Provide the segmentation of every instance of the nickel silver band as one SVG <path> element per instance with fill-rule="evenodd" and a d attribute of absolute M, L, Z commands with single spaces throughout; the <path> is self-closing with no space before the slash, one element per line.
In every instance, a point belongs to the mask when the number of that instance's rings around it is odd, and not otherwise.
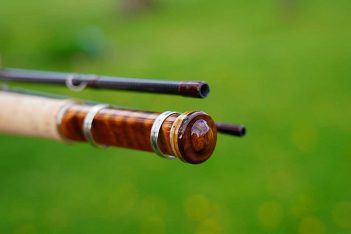
<path fill-rule="evenodd" d="M 181 114 L 176 118 L 171 127 L 170 134 L 170 139 L 172 151 L 174 152 L 175 156 L 179 158 L 180 160 L 184 161 L 180 153 L 178 153 L 177 147 L 174 141 L 175 136 L 178 130 L 177 127 L 181 126 L 181 121 L 182 123 L 187 116 L 188 114 L 188 112 L 186 112 Z"/>
<path fill-rule="evenodd" d="M 159 147 L 158 142 L 159 135 L 163 122 L 170 116 L 179 112 L 167 111 L 162 113 L 155 119 L 151 129 L 150 139 L 151 145 L 155 153 L 159 156 L 163 158 L 170 159 L 175 159 L 176 157 L 172 155 L 167 155 L 162 153 Z"/>
<path fill-rule="evenodd" d="M 99 104 L 92 107 L 87 114 L 84 119 L 83 126 L 83 133 L 85 137 L 86 140 L 91 144 L 95 146 L 98 146 L 93 137 L 91 131 L 93 121 L 97 113 L 103 109 L 110 107 L 110 105 L 106 104 Z"/>

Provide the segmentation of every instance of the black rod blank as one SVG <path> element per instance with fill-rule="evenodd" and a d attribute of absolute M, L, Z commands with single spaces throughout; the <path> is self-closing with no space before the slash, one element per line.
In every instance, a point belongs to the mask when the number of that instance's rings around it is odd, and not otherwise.
<path fill-rule="evenodd" d="M 243 125 L 239 125 L 226 123 L 216 122 L 216 125 L 218 132 L 229 135 L 241 137 L 245 136 L 246 132 L 246 127 Z"/>
<path fill-rule="evenodd" d="M 0 80 L 7 81 L 13 81 L 33 83 L 40 83 L 60 85 L 65 85 L 71 88 L 80 87 L 87 87 L 99 89 L 107 89 L 126 90 L 133 91 L 179 95 L 191 97 L 204 98 L 208 96 L 209 92 L 209 86 L 206 82 L 198 81 L 171 81 L 157 80 L 133 78 L 116 77 L 89 75 L 70 73 L 52 72 L 36 71 L 32 70 L 3 68 L 5 69 L 0 69 Z"/>

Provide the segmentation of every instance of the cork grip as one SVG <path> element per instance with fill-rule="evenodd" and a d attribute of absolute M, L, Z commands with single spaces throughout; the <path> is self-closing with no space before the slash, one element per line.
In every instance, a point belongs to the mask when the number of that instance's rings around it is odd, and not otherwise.
<path fill-rule="evenodd" d="M 61 137 L 58 132 L 56 124 L 56 116 L 61 107 L 67 103 L 67 100 L 52 99 L 43 97 L 26 95 L 1 91 L 0 94 L 0 133 L 29 136 L 52 139 L 57 140 L 61 140 Z"/>

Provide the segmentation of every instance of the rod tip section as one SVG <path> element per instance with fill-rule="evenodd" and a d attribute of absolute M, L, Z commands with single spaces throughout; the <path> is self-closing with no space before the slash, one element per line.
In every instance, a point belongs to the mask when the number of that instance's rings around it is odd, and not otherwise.
<path fill-rule="evenodd" d="M 210 87 L 209 87 L 208 83 L 204 82 L 190 81 L 186 81 L 188 82 L 181 82 L 178 88 L 178 91 L 181 95 L 186 96 L 192 97 L 205 98 L 209 95 L 210 91 Z"/>
<path fill-rule="evenodd" d="M 203 112 L 187 112 L 189 113 L 184 113 L 179 116 L 176 121 L 176 129 L 171 132 L 172 136 L 171 139 L 173 147 L 174 154 L 180 159 L 184 162 L 192 164 L 199 164 L 209 159 L 215 149 L 217 136 L 217 131 L 215 123 L 210 116 Z"/>
<path fill-rule="evenodd" d="M 239 125 L 224 123 L 218 123 L 217 121 L 216 125 L 218 132 L 230 135 L 241 137 L 245 136 L 247 131 L 245 126 L 243 125 Z"/>

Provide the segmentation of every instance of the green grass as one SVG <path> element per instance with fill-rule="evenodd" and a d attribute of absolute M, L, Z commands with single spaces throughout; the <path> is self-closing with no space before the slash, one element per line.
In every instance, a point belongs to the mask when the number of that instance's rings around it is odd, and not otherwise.
<path fill-rule="evenodd" d="M 0 233 L 351 233 L 351 94 L 350 90 L 351 40 L 349 1 L 297 1 L 295 9 L 285 9 L 276 1 L 161 1 L 158 8 L 134 17 L 123 17 L 118 12 L 118 2 L 110 0 L 70 1 L 16 0 L 4 1 L 0 1 L 0 52 L 5 66 L 175 80 L 189 79 L 209 81 L 212 89 L 208 99 L 202 100 L 108 91 L 87 91 L 77 94 L 55 87 L 26 85 L 26 87 L 147 110 L 205 110 L 217 120 L 244 123 L 248 128 L 248 136 L 242 139 L 219 135 L 217 150 L 207 163 L 195 166 L 160 159 L 152 154 L 124 149 L 96 149 L 84 144 L 66 145 L 45 140 L 8 136 L 0 136 Z M 104 49 L 99 56 L 86 56 L 77 54 L 76 42 L 82 30 L 93 27 L 100 30 L 103 35 Z M 56 49 L 65 53 L 56 58 Z"/>

